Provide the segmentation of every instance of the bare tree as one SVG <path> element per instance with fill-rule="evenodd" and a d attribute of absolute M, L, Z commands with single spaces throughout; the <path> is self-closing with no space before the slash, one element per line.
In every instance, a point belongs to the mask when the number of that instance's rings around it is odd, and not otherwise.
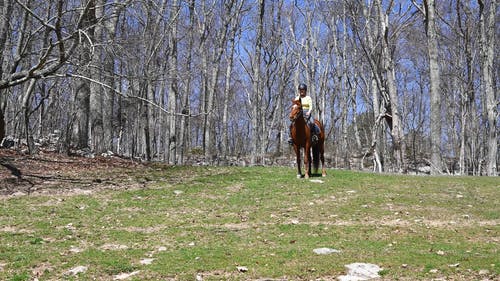
<path fill-rule="evenodd" d="M 425 17 L 427 40 L 427 48 L 429 60 L 430 90 L 430 112 L 431 144 L 431 157 L 430 161 L 431 167 L 431 174 L 440 174 L 442 171 L 442 162 L 441 157 L 442 153 L 441 144 L 442 137 L 441 122 L 442 117 L 441 112 L 441 103 L 440 74 L 438 56 L 438 45 L 435 14 L 435 0 L 424 0 L 424 10 L 414 1 L 413 2 L 415 6 L 419 8 Z"/>
<path fill-rule="evenodd" d="M 262 145 L 260 136 L 262 132 L 259 130 L 262 119 L 261 100 L 262 102 L 261 75 L 261 62 L 263 43 L 264 26 L 265 4 L 265 0 L 259 0 L 258 11 L 258 19 L 255 42 L 254 49 L 254 54 L 252 62 L 252 66 L 253 70 L 252 75 L 252 93 L 249 99 L 252 107 L 251 121 L 252 139 L 252 147 L 251 164 L 256 164 L 257 159 L 257 155 L 259 151 L 259 146 Z M 262 159 L 263 155 L 261 155 Z"/>
<path fill-rule="evenodd" d="M 381 112 L 381 108 L 378 88 L 377 85 L 377 80 L 374 72 L 372 71 L 368 76 L 369 81 L 368 84 L 368 89 L 370 89 L 374 121 L 374 125 L 371 131 L 371 138 L 370 149 L 365 152 L 364 157 L 368 154 L 373 154 L 373 171 L 383 172 L 383 167 L 379 150 L 382 140 L 381 136 L 383 131 L 382 124 L 385 113 Z M 364 28 L 366 28 L 366 47 L 362 48 L 365 50 L 375 50 L 375 43 L 372 34 L 378 34 L 378 29 L 376 25 L 372 25 L 371 12 L 371 8 L 369 7 L 363 6 L 363 15 L 365 18 L 365 23 Z M 377 32 L 372 31 L 372 26 L 376 28 Z M 372 61 L 370 65 L 374 64 Z"/>
<path fill-rule="evenodd" d="M 190 146 L 189 134 L 190 130 L 190 125 L 191 123 L 188 117 L 190 113 L 190 98 L 192 90 L 192 83 L 193 77 L 192 73 L 193 63 L 193 51 L 195 36 L 195 32 L 189 32 L 187 36 L 188 37 L 186 61 L 185 62 L 185 69 L 188 74 L 185 80 L 184 87 L 184 95 L 182 99 L 182 104 L 181 104 L 183 116 L 181 116 L 179 138 L 179 163 L 183 165 L 185 158 L 185 154 L 187 154 L 187 150 Z M 190 0 L 188 5 L 189 15 L 189 30 L 195 30 L 195 0 Z"/>
<path fill-rule="evenodd" d="M 10 20 L 12 16 L 13 8 L 13 1 L 9 0 L 0 0 L 0 78 L 4 77 L 4 69 L 3 67 L 5 62 L 4 58 L 4 54 L 8 51 L 8 47 L 6 43 L 8 36 L 8 29 Z M 5 136 L 5 114 L 4 114 L 6 103 L 5 94 L 3 93 L 6 89 L 0 89 L 0 145 Z"/>
<path fill-rule="evenodd" d="M 495 16 L 497 5 L 497 1 L 493 0 L 489 2 L 489 13 L 486 17 L 485 8 L 485 1 L 481 0 L 478 0 L 479 8 L 480 42 L 481 65 L 482 77 L 482 88 L 485 96 L 487 117 L 487 151 L 488 151 L 486 160 L 487 170 L 486 172 L 488 176 L 497 176 L 498 131 L 498 127 L 497 123 L 498 117 L 497 107 L 500 104 L 496 95 L 494 87 L 494 64 L 496 44 L 496 21 Z"/>
<path fill-rule="evenodd" d="M 388 16 L 387 12 L 391 10 L 390 5 L 385 12 L 382 6 L 380 0 L 375 1 L 379 14 L 379 22 L 381 34 L 381 64 L 383 77 L 385 77 L 384 82 L 381 86 L 380 89 L 383 95 L 387 95 L 390 103 L 386 105 L 388 114 L 387 118 L 391 132 L 393 150 L 393 154 L 395 161 L 395 166 L 396 170 L 403 172 L 407 170 L 406 163 L 406 146 L 403 133 L 403 127 L 402 120 L 399 108 L 399 98 L 395 81 L 394 64 L 393 58 L 391 52 L 391 45 L 388 21 Z"/>
<path fill-rule="evenodd" d="M 170 30 L 168 46 L 169 53 L 168 68 L 169 77 L 168 96 L 168 108 L 169 112 L 176 113 L 177 111 L 177 101 L 179 96 L 178 73 L 178 28 L 180 5 L 178 0 L 174 0 L 171 5 L 170 14 Z M 169 163 L 176 164 L 177 162 L 177 126 L 178 126 L 176 114 L 170 114 L 168 122 L 169 132 L 167 136 L 168 145 L 165 146 L 167 150 L 166 153 Z"/>

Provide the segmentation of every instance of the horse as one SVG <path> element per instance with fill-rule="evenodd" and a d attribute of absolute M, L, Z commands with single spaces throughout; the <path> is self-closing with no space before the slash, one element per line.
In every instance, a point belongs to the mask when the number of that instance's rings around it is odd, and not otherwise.
<path fill-rule="evenodd" d="M 311 131 L 303 115 L 302 103 L 300 99 L 297 100 L 293 99 L 292 101 L 293 105 L 289 117 L 292 124 L 290 125 L 291 135 L 293 141 L 293 145 L 296 156 L 297 167 L 298 171 L 297 178 L 302 178 L 301 169 L 301 148 L 304 148 L 304 161 L 305 173 L 304 177 L 307 179 L 311 175 L 311 147 L 312 149 L 312 163 L 316 174 L 319 167 L 319 163 L 321 160 L 322 168 L 322 176 L 326 177 L 326 170 L 324 164 L 324 147 L 325 135 L 322 123 L 318 119 L 313 120 L 320 130 L 317 142 L 313 144 L 311 137 L 312 136 Z"/>

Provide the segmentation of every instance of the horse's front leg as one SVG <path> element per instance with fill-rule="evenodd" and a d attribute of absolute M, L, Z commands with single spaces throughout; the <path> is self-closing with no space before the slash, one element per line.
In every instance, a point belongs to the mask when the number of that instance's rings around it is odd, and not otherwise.
<path fill-rule="evenodd" d="M 311 166 L 311 160 L 310 153 L 311 153 L 310 149 L 311 149 L 310 145 L 308 145 L 306 144 L 304 155 L 305 176 L 306 179 L 308 179 L 310 174 Z"/>
<path fill-rule="evenodd" d="M 300 147 L 296 145 L 294 147 L 296 155 L 296 161 L 298 174 L 297 172 L 297 178 L 301 178 L 302 177 L 301 170 L 301 159 L 300 152 L 301 154 Z"/>

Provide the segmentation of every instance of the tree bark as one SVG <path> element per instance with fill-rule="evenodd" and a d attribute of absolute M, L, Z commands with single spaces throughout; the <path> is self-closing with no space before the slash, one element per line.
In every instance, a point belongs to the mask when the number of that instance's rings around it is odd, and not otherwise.
<path fill-rule="evenodd" d="M 252 147 L 251 164 L 255 166 L 259 149 L 262 144 L 260 137 L 261 133 L 259 129 L 259 125 L 262 118 L 261 101 L 261 95 L 262 97 L 260 82 L 261 80 L 260 75 L 260 70 L 262 51 L 262 44 L 264 24 L 265 4 L 265 0 L 259 0 L 259 8 L 258 10 L 259 14 L 257 30 L 254 48 L 253 68 L 252 87 L 252 97 L 250 98 L 252 105 L 251 127 L 252 133 Z M 263 155 L 260 155 L 262 160 Z"/>
<path fill-rule="evenodd" d="M 25 85 L 25 88 L 22 105 L 23 104 L 24 121 L 25 131 L 25 136 L 28 148 L 28 152 L 30 155 L 38 153 L 37 152 L 37 151 L 34 144 L 33 135 L 31 134 L 30 123 L 31 108 L 30 104 L 36 83 L 36 79 L 31 79 L 27 85 Z"/>
<path fill-rule="evenodd" d="M 228 59 L 226 67 L 224 87 L 222 117 L 222 125 L 221 148 L 221 154 L 225 164 L 227 164 L 227 159 L 229 152 L 229 103 L 231 96 L 231 81 L 233 68 L 234 56 L 236 45 L 236 34 L 239 27 L 240 15 L 244 1 L 241 1 L 238 5 L 236 12 L 232 17 L 231 15 L 229 38 L 229 50 Z"/>
<path fill-rule="evenodd" d="M 394 64 L 391 54 L 389 38 L 388 20 L 387 16 L 384 12 L 380 0 L 376 0 L 379 13 L 379 22 L 382 39 L 382 59 L 382 67 L 383 77 L 385 77 L 385 84 L 382 88 L 382 93 L 388 95 L 390 103 L 388 104 L 389 108 L 387 109 L 390 116 L 388 120 L 391 129 L 391 133 L 393 150 L 393 156 L 396 161 L 394 168 L 400 172 L 407 172 L 405 153 L 406 148 L 403 131 L 403 127 L 401 115 L 399 109 L 399 99 L 395 81 Z"/>
<path fill-rule="evenodd" d="M 102 86 L 95 83 L 90 83 L 89 110 L 88 116 L 89 120 L 88 131 L 89 146 L 91 150 L 97 153 L 101 153 L 105 151 L 104 145 L 105 141 L 104 137 L 103 118 L 103 113 L 106 109 L 103 108 L 103 97 L 106 91 L 102 87 Z M 101 42 L 104 37 L 104 29 L 102 24 L 95 24 L 93 31 L 89 36 L 92 41 L 89 46 L 93 51 L 91 54 L 91 61 L 88 67 L 89 77 L 94 80 L 101 81 L 103 77 L 102 68 L 96 66 L 101 65 L 103 54 L 102 48 L 97 47 L 97 42 Z M 104 13 L 103 8 L 105 7 L 101 6 L 101 0 L 95 0 L 93 9 L 91 7 L 93 18 L 88 19 L 93 22 L 97 22 L 97 18 L 101 18 Z"/>
<path fill-rule="evenodd" d="M 441 117 L 441 91 L 440 86 L 441 82 L 438 57 L 438 48 L 437 33 L 435 21 L 435 0 L 424 0 L 426 15 L 427 48 L 429 59 L 430 91 L 430 117 L 431 151 L 431 175 L 441 174 L 443 169 L 441 156 L 442 154 L 441 144 L 442 140 Z"/>
<path fill-rule="evenodd" d="M 195 22 L 195 0 L 190 0 L 189 5 L 189 24 L 192 31 L 188 35 L 188 45 L 186 63 L 186 69 L 188 73 L 187 77 L 184 84 L 184 94 L 182 104 L 182 111 L 183 115 L 181 118 L 179 146 L 179 160 L 180 164 L 184 164 L 185 159 L 185 155 L 187 150 L 190 146 L 189 134 L 190 130 L 190 125 L 191 123 L 189 118 L 190 112 L 190 105 L 191 87 L 193 74 L 193 56 Z"/>
<path fill-rule="evenodd" d="M 497 4 L 496 0 L 490 1 L 488 17 L 486 16 L 485 9 L 485 4 L 483 0 L 478 0 L 479 7 L 480 41 L 481 69 L 482 77 L 481 76 L 482 87 L 485 97 L 486 102 L 487 124 L 487 143 L 486 172 L 488 176 L 494 176 L 498 175 L 497 166 L 498 140 L 498 127 L 497 123 L 498 115 L 497 108 L 500 103 L 498 101 L 495 93 L 494 84 L 494 64 L 496 44 L 496 27 L 495 16 Z"/>
<path fill-rule="evenodd" d="M 8 36 L 8 30 L 10 19 L 12 15 L 12 5 L 13 1 L 9 0 L 0 0 L 0 80 L 4 75 L 3 67 L 5 62 L 4 59 L 4 54 L 6 51 L 7 45 L 5 44 Z M 4 98 L 4 89 L 0 89 L 0 145 L 6 134 L 5 122 L 4 105 L 5 105 Z"/>
<path fill-rule="evenodd" d="M 177 148 L 178 144 L 177 139 L 177 118 L 176 114 L 177 110 L 177 100 L 179 95 L 178 76 L 178 53 L 177 46 L 178 44 L 177 39 L 178 15 L 180 8 L 178 0 L 174 0 L 171 5 L 172 5 L 170 16 L 170 23 L 169 46 L 170 58 L 168 61 L 169 79 L 168 110 L 170 112 L 169 121 L 168 145 L 167 145 L 169 153 L 168 163 L 173 164 L 177 164 Z"/>

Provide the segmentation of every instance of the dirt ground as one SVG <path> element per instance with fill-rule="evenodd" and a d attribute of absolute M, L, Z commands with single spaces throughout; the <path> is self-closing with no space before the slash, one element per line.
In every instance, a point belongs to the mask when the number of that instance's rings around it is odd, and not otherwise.
<path fill-rule="evenodd" d="M 120 169 L 132 169 L 135 171 L 147 168 L 147 164 L 112 156 L 108 157 L 98 156 L 94 158 L 88 158 L 80 156 L 69 156 L 52 152 L 46 152 L 42 151 L 36 155 L 28 155 L 13 149 L 0 149 L 0 196 L 12 196 L 30 194 L 73 193 L 78 193 L 92 190 L 108 188 L 116 189 L 121 188 L 128 188 L 133 183 L 124 180 L 121 176 Z"/>

